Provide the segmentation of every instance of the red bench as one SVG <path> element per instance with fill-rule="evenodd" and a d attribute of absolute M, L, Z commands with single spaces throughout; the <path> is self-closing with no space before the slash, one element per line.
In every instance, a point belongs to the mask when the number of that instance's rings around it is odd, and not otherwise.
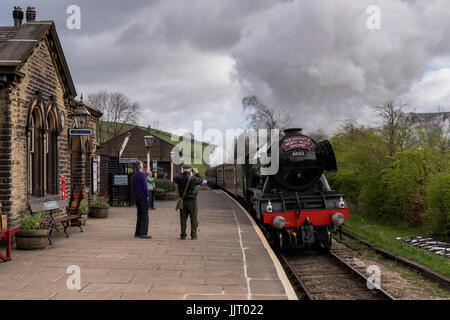
<path fill-rule="evenodd" d="M 3 232 L 0 232 L 0 239 L 3 238 L 6 240 L 6 256 L 1 253 L 0 254 L 0 259 L 6 262 L 10 260 L 11 260 L 11 243 L 12 235 L 18 231 L 19 230 L 18 228 L 14 228 L 14 229 L 7 230 Z"/>

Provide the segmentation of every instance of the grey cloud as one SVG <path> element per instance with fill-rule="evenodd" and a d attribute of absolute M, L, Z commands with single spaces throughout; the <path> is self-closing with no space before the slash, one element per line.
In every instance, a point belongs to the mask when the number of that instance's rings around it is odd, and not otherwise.
<path fill-rule="evenodd" d="M 450 9 L 445 0 L 342 0 L 338 1 L 320 0 L 285 1 L 281 0 L 157 0 L 153 1 L 135 0 L 41 0 L 37 1 L 13 0 L 1 0 L 0 25 L 12 25 L 11 12 L 13 5 L 36 5 L 39 19 L 55 20 L 67 59 L 79 93 L 87 93 L 102 89 L 122 91 L 144 108 L 141 124 L 159 117 L 164 119 L 166 129 L 181 126 L 191 126 L 193 120 L 204 119 L 208 126 L 229 127 L 242 124 L 240 98 L 246 94 L 256 94 L 269 104 L 288 111 L 297 124 L 309 129 L 334 129 L 343 118 L 351 116 L 369 122 L 372 116 L 369 106 L 378 104 L 389 98 L 406 93 L 420 82 L 430 63 L 444 65 L 450 55 L 450 43 L 446 38 L 450 31 Z M 82 30 L 68 30 L 65 26 L 67 6 L 75 2 L 82 8 Z M 366 27 L 366 8 L 370 3 L 381 6 L 382 31 L 369 31 Z M 426 100 L 427 90 L 420 90 L 420 101 Z"/>
<path fill-rule="evenodd" d="M 333 2 L 334 6 L 325 0 L 307 0 L 281 4 L 254 16 L 244 28 L 241 40 L 232 52 L 237 64 L 238 76 L 244 90 L 255 93 L 273 105 L 282 108 L 294 114 L 298 124 L 307 127 L 319 125 L 324 129 L 337 126 L 335 119 L 352 116 L 364 118 L 367 114 L 367 105 L 377 105 L 408 90 L 412 83 L 421 79 L 430 60 L 439 54 L 448 52 L 441 33 L 430 35 L 431 31 L 448 30 L 450 13 L 443 1 L 427 1 L 412 3 L 401 1 L 346 1 Z M 381 7 L 382 29 L 377 32 L 366 29 L 366 8 L 373 3 Z"/>

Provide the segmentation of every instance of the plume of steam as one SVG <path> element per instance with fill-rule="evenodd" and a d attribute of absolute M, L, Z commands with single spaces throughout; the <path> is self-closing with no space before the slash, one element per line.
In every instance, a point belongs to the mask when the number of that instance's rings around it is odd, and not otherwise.
<path fill-rule="evenodd" d="M 350 117 L 364 120 L 372 117 L 370 106 L 379 105 L 408 91 L 412 83 L 421 79 L 433 59 L 450 55 L 450 42 L 445 40 L 445 34 L 450 34 L 450 6 L 443 0 L 404 1 L 398 0 L 303 0 L 284 2 L 253 14 L 242 29 L 240 41 L 234 48 L 232 53 L 236 63 L 236 73 L 245 97 L 252 93 L 269 105 L 279 106 L 290 113 L 296 125 L 312 130 L 320 128 L 328 131 L 337 127 L 340 120 Z M 367 7 L 374 4 L 379 6 L 381 15 L 381 30 L 369 30 L 366 23 L 369 16 L 366 11 Z"/>

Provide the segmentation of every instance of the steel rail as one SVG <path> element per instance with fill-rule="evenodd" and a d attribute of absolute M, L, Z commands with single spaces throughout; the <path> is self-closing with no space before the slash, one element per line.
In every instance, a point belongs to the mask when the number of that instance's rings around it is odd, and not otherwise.
<path fill-rule="evenodd" d="M 285 264 L 289 271 L 295 278 L 295 279 L 299 286 L 302 290 L 308 299 L 309 300 L 314 300 L 313 296 L 312 295 L 309 291 L 304 283 L 299 277 L 295 270 L 291 265 L 288 260 L 284 255 L 280 255 L 281 261 L 282 259 L 283 264 Z"/>
<path fill-rule="evenodd" d="M 316 300 L 302 279 L 300 278 L 295 269 L 291 264 L 286 256 L 280 253 L 280 259 L 286 267 L 290 273 L 294 276 L 295 281 L 297 282 L 298 286 L 307 298 L 309 300 Z M 346 269 L 351 270 L 352 273 L 357 275 L 359 279 L 360 279 L 366 283 L 371 282 L 364 275 L 347 263 L 342 259 L 334 253 L 330 252 L 327 254 L 332 257 L 338 263 L 346 267 Z M 378 292 L 384 297 L 390 300 L 397 300 L 382 288 L 377 288 L 374 284 L 374 290 Z M 368 288 L 367 288 L 367 290 L 373 290 Z"/>
<path fill-rule="evenodd" d="M 431 280 L 436 282 L 443 288 L 449 290 L 450 288 L 450 279 L 434 271 L 429 268 L 424 266 L 405 258 L 380 248 L 374 244 L 351 233 L 345 230 L 342 230 L 342 234 L 356 241 L 365 245 L 370 249 L 381 255 L 385 258 L 402 264 L 407 267 L 420 272 L 424 276 Z M 346 245 L 355 251 L 356 249 L 352 248 L 347 244 L 343 242 L 338 239 L 335 240 Z"/>
<path fill-rule="evenodd" d="M 345 266 L 350 269 L 355 273 L 363 280 L 367 283 L 372 283 L 372 284 L 374 287 L 374 289 L 378 291 L 385 296 L 391 300 L 396 300 L 396 299 L 383 289 L 380 287 L 375 286 L 370 280 L 360 272 L 352 266 L 346 262 L 334 253 L 332 252 L 328 253 Z"/>

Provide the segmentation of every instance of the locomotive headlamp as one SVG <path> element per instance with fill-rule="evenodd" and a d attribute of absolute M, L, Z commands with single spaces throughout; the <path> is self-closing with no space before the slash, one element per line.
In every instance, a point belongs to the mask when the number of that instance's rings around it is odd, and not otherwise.
<path fill-rule="evenodd" d="M 285 226 L 286 222 L 285 218 L 281 216 L 276 216 L 273 220 L 273 224 L 275 228 L 280 229 L 281 229 Z"/>
<path fill-rule="evenodd" d="M 273 209 L 271 201 L 269 199 L 269 201 L 266 207 L 266 211 L 270 213 L 274 210 Z"/>
<path fill-rule="evenodd" d="M 341 226 L 345 221 L 344 215 L 342 213 L 338 212 L 334 214 L 333 213 L 332 220 L 333 224 L 335 224 L 337 226 Z"/>
<path fill-rule="evenodd" d="M 345 208 L 345 203 L 343 197 L 341 196 L 339 200 L 339 207 L 341 208 Z"/>

